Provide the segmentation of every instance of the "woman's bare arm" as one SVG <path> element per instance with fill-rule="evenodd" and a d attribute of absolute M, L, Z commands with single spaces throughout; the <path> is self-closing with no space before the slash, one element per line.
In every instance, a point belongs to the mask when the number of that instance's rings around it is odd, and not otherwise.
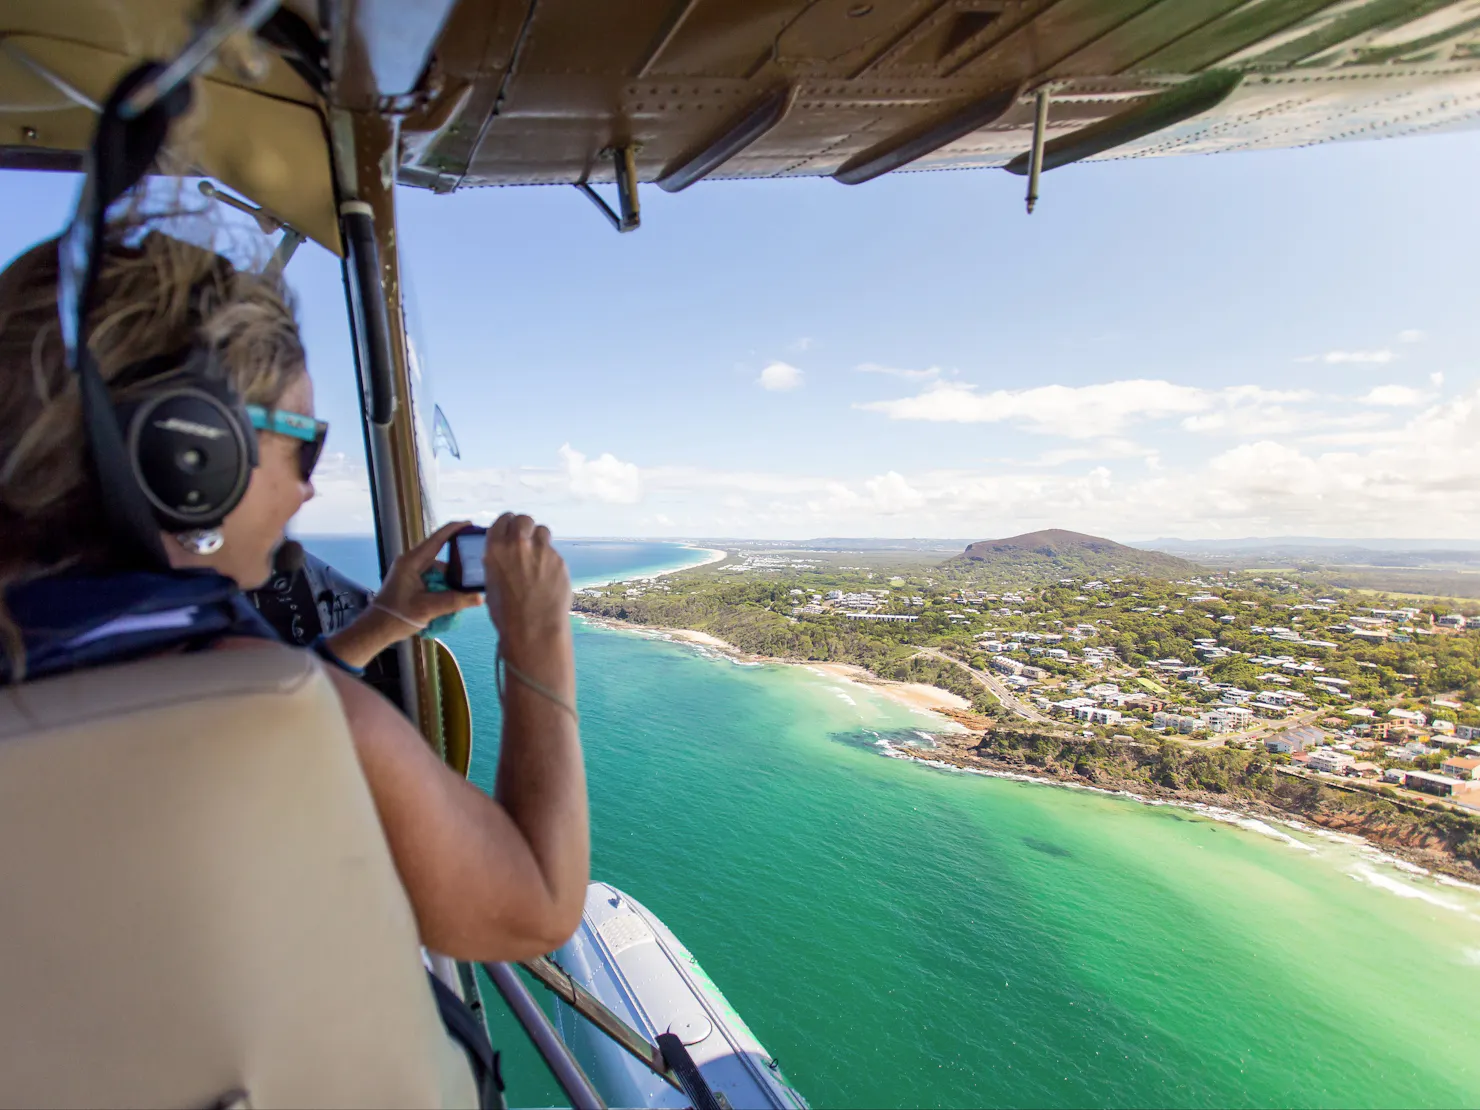
<path fill-rule="evenodd" d="M 407 720 L 374 690 L 344 673 L 330 669 L 398 870 L 410 897 L 424 944 L 457 959 L 517 960 L 553 950 L 569 938 L 580 922 L 589 874 L 589 839 L 585 777 L 575 717 L 561 704 L 511 676 L 505 685 L 504 724 L 494 800 L 446 768 Z M 525 517 L 504 516 L 490 529 L 485 560 L 490 612 L 500 631 L 504 654 L 514 667 L 573 707 L 575 688 L 569 612 L 570 586 L 563 562 L 549 543 L 549 533 Z"/>

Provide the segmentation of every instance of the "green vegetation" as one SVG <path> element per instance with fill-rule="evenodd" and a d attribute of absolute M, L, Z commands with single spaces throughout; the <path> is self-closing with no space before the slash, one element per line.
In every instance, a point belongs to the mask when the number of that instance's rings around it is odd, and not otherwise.
<path fill-rule="evenodd" d="M 1471 879 L 1480 877 L 1480 815 L 1473 816 L 1430 803 L 1403 801 L 1392 788 L 1359 782 L 1340 786 L 1279 773 L 1280 757 L 1228 748 L 1193 748 L 1170 742 L 1151 744 L 1058 735 L 1021 729 L 995 728 L 982 736 L 972 753 L 996 766 L 1146 793 L 1165 791 L 1206 793 L 1214 803 L 1259 802 L 1329 828 L 1354 832 L 1390 847 L 1422 850 L 1458 861 L 1457 872 Z"/>
<path fill-rule="evenodd" d="M 1305 755 L 1268 755 L 1262 740 L 1295 725 L 1315 725 L 1340 755 L 1370 778 L 1384 768 L 1437 771 L 1480 725 L 1480 629 L 1468 627 L 1463 607 L 1386 601 L 1334 588 L 1322 574 L 1204 569 L 1164 556 L 1079 537 L 1072 544 L 1054 537 L 1052 552 L 999 540 L 975 558 L 911 552 L 742 549 L 722 562 L 679 574 L 582 590 L 574 602 L 578 612 L 635 624 L 702 631 L 751 654 L 795 661 L 827 661 L 860 665 L 879 678 L 932 684 L 968 700 L 986 734 L 971 758 L 1028 765 L 1088 781 L 1262 804 L 1364 834 L 1389 847 L 1438 851 L 1473 879 L 1480 837 L 1474 820 L 1448 802 L 1367 781 L 1302 776 Z M 1153 556 L 1147 573 L 1128 573 L 1129 553 Z"/>

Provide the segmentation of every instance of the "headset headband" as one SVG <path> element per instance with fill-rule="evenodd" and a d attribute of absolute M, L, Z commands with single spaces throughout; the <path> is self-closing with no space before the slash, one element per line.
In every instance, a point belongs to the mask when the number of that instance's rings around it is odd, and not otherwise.
<path fill-rule="evenodd" d="M 86 327 L 106 247 L 106 220 L 109 207 L 138 183 L 158 157 L 173 121 L 188 111 L 191 101 L 190 85 L 181 82 L 140 113 L 125 113 L 125 103 L 133 92 L 166 71 L 159 63 L 149 62 L 124 75 L 102 108 L 73 222 L 59 242 L 58 307 L 66 355 L 78 378 L 84 429 L 117 559 L 125 569 L 158 570 L 170 567 L 160 539 L 160 527 L 147 497 L 140 487 L 107 389 L 87 344 Z"/>

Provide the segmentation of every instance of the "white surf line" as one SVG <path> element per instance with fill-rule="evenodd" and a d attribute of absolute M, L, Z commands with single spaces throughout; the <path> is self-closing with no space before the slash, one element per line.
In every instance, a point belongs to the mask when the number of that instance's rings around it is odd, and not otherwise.
<path fill-rule="evenodd" d="M 1186 810 L 1221 823 L 1233 825 L 1280 842 L 1320 858 L 1319 849 L 1273 827 L 1280 825 L 1304 834 L 1360 848 L 1366 860 L 1352 862 L 1356 867 L 1341 867 L 1350 877 L 1397 896 L 1419 899 L 1433 905 L 1480 919 L 1478 915 L 1461 905 L 1426 892 L 1417 883 L 1422 880 L 1479 894 L 1480 887 L 1427 869 L 1390 854 L 1359 835 L 1332 831 L 1307 825 L 1294 818 L 1258 817 L 1204 803 L 1152 798 L 1129 791 L 1108 789 L 1054 778 L 985 768 L 964 768 L 940 760 L 925 758 L 907 753 L 881 737 L 878 743 L 887 757 L 916 762 L 940 770 L 1083 791 L 1126 799 L 1150 807 L 1164 806 Z M 1372 872 L 1367 863 L 1378 863 L 1413 879 L 1407 880 Z"/>
<path fill-rule="evenodd" d="M 704 554 L 704 558 L 675 567 L 650 572 L 641 570 L 622 572 L 610 578 L 600 578 L 594 577 L 572 582 L 572 589 L 577 590 L 612 585 L 623 582 L 648 580 L 693 569 L 718 562 L 729 556 L 727 551 L 697 547 L 691 544 L 674 542 L 673 545 L 685 550 Z M 674 541 L 651 541 L 657 543 L 669 543 Z"/>
<path fill-rule="evenodd" d="M 682 544 L 685 549 L 703 553 L 705 557 L 696 562 L 658 572 L 652 577 L 659 577 L 708 565 L 722 561 L 728 557 L 728 551 L 717 549 L 700 548 L 689 544 Z"/>

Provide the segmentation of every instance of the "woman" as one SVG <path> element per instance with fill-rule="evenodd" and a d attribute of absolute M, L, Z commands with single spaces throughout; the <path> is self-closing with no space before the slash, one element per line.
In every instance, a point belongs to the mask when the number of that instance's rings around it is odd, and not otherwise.
<path fill-rule="evenodd" d="M 178 369 L 172 352 L 211 348 L 232 388 L 260 424 L 257 458 L 245 495 L 207 544 L 197 534 L 161 535 L 172 571 L 146 575 L 118 570 L 87 453 L 76 384 L 64 359 L 57 309 L 56 241 L 33 248 L 0 273 L 0 634 L 8 682 L 38 673 L 104 661 L 76 646 L 106 644 L 118 612 L 137 614 L 154 598 L 185 593 L 202 602 L 190 611 L 227 613 L 221 624 L 151 633 L 149 642 L 123 636 L 129 652 L 176 650 L 260 651 L 269 641 L 238 592 L 264 584 L 289 520 L 314 493 L 309 472 L 315 457 L 291 431 L 313 413 L 313 392 L 287 289 L 277 274 L 238 271 L 217 254 L 137 226 L 111 234 L 88 326 L 88 342 L 114 402 L 123 403 Z M 517 960 L 550 951 L 566 941 L 580 922 L 588 876 L 588 831 L 584 776 L 575 712 L 569 577 L 546 529 L 525 516 L 503 515 L 488 532 L 485 559 L 488 608 L 508 664 L 503 738 L 493 799 L 448 770 L 396 708 L 345 669 L 328 667 L 425 946 L 460 960 Z M 420 576 L 462 523 L 448 525 L 395 562 L 373 609 L 327 643 L 328 653 L 353 668 L 440 614 L 478 603 L 477 597 L 425 591 Z M 51 626 L 62 608 L 71 620 L 64 642 Z"/>

